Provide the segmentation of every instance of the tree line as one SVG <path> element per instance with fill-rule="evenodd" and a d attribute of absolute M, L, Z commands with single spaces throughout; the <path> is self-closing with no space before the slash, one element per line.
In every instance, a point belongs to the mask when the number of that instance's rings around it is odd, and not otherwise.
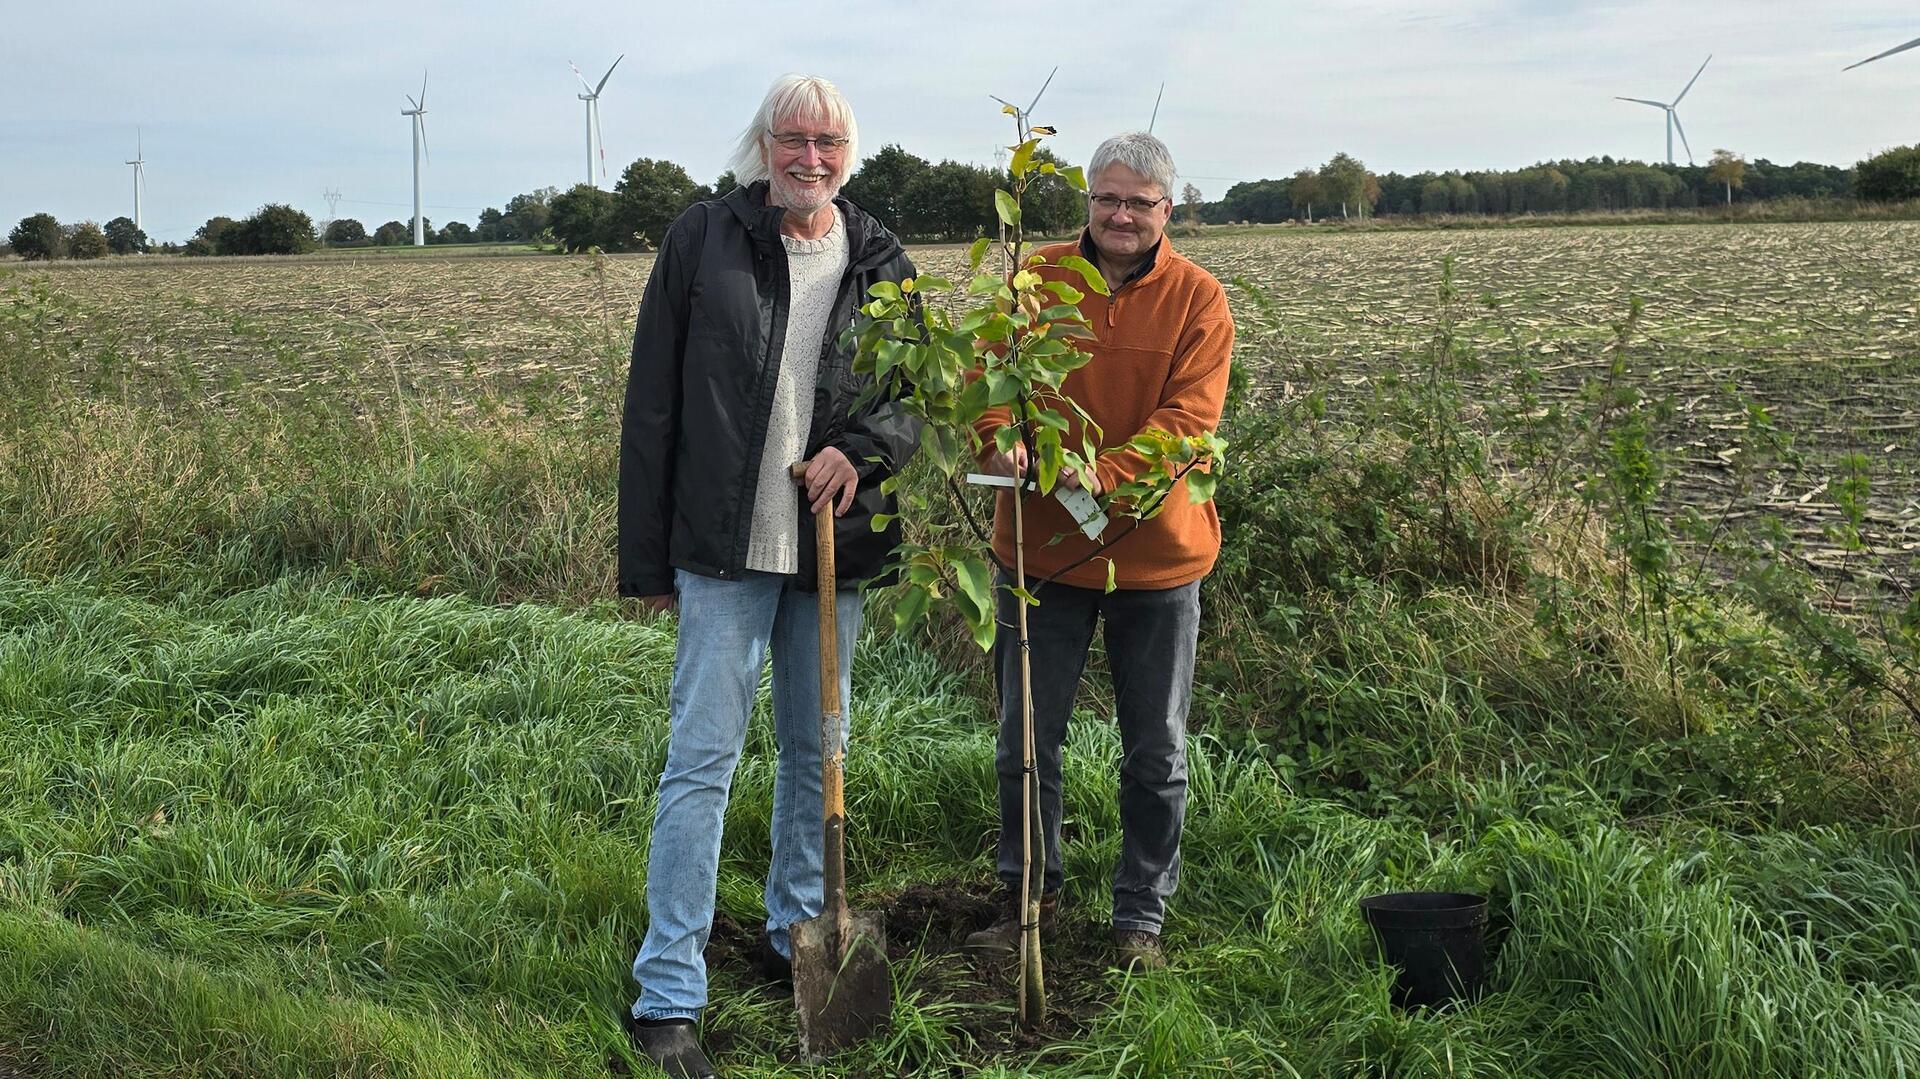
<path fill-rule="evenodd" d="M 1286 178 L 1241 182 L 1230 187 L 1220 199 L 1200 205 L 1195 213 L 1203 223 L 1268 222 L 1354 216 L 1432 214 L 1477 215 L 1534 214 L 1670 209 L 1787 198 L 1828 199 L 1852 197 L 1871 202 L 1920 199 L 1920 146 L 1886 150 L 1851 169 L 1809 162 L 1780 165 L 1763 158 L 1749 162 L 1724 149 L 1705 165 L 1648 164 L 1605 157 L 1540 163 L 1523 169 L 1374 174 L 1350 154 L 1337 154 L 1319 169 L 1303 169 Z"/>
<path fill-rule="evenodd" d="M 1889 149 L 1849 169 L 1809 162 L 1781 165 L 1719 151 L 1707 165 L 1648 164 L 1603 157 L 1542 163 L 1524 169 L 1375 174 L 1351 154 L 1338 153 L 1317 169 L 1301 169 L 1290 177 L 1236 183 L 1218 200 L 1208 201 L 1189 183 L 1177 195 L 1187 220 L 1214 224 L 1422 214 L 1489 215 L 1659 210 L 1785 198 L 1891 201 L 1920 199 L 1920 146 Z M 678 215 L 695 202 L 728 194 L 738 184 L 730 171 L 709 184 L 696 183 L 681 165 L 662 159 L 641 158 L 627 166 L 610 192 L 583 183 L 566 190 L 542 187 L 481 211 L 477 224 L 422 222 L 426 238 L 432 244 L 495 243 L 551 244 L 569 252 L 595 248 L 610 252 L 652 250 Z M 149 251 L 209 256 L 306 253 L 319 247 L 396 246 L 412 243 L 411 223 L 392 219 L 369 231 L 358 219 L 337 219 L 317 229 L 308 215 L 285 204 L 268 204 L 246 218 L 212 217 L 184 245 L 153 245 L 129 218 L 64 225 L 45 212 L 26 216 L 6 238 L 13 252 L 27 259 L 92 258 Z M 994 231 L 993 191 L 1007 181 L 1001 169 L 949 160 L 933 163 L 891 143 L 861 163 L 842 190 L 905 240 L 961 242 Z M 1055 174 L 1030 181 L 1022 220 L 1031 233 L 1064 235 L 1086 219 L 1082 198 Z M 1068 165 L 1042 148 L 1035 159 Z"/>

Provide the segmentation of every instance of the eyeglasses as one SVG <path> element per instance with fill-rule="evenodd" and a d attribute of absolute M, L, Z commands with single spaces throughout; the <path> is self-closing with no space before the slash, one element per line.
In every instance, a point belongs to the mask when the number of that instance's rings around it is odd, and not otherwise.
<path fill-rule="evenodd" d="M 1162 202 L 1168 200 L 1169 195 L 1150 200 L 1142 198 L 1125 198 L 1104 194 L 1089 195 L 1089 202 L 1095 207 L 1109 214 L 1116 212 L 1124 205 L 1131 214 L 1144 215 L 1156 208 Z"/>
<path fill-rule="evenodd" d="M 837 153 L 845 148 L 851 142 L 847 137 L 832 135 L 810 136 L 795 132 L 771 133 L 772 140 L 783 149 L 791 151 L 801 151 L 811 142 L 822 155 Z"/>

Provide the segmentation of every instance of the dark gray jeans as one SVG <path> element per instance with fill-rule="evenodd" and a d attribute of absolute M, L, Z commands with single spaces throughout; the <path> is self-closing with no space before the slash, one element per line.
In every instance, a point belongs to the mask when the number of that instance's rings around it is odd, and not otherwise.
<path fill-rule="evenodd" d="M 1044 888 L 1050 892 L 1061 887 L 1061 749 L 1097 621 L 1104 619 L 1107 657 L 1113 680 L 1122 745 L 1118 797 L 1123 849 L 1113 877 L 1115 929 L 1162 930 L 1166 901 L 1177 885 L 1187 786 L 1184 741 L 1192 688 L 1199 617 L 1198 581 L 1171 589 L 1098 591 L 1051 583 L 1039 591 L 1040 605 L 1028 609 L 1036 758 L 1046 849 Z M 1015 599 L 1001 591 L 995 653 L 1002 719 L 996 756 L 1001 822 L 997 854 L 997 873 L 1010 889 L 1019 888 L 1023 828 L 1020 675 Z"/>

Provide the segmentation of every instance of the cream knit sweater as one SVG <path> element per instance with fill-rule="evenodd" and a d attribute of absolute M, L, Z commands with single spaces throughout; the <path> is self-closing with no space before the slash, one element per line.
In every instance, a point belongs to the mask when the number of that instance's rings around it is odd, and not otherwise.
<path fill-rule="evenodd" d="M 782 236 L 789 268 L 789 298 L 786 330 L 767 433 L 758 474 L 746 569 L 787 574 L 798 572 L 799 499 L 788 469 L 806 452 L 818 368 L 832 307 L 849 258 L 844 218 L 836 206 L 830 232 L 815 241 Z"/>

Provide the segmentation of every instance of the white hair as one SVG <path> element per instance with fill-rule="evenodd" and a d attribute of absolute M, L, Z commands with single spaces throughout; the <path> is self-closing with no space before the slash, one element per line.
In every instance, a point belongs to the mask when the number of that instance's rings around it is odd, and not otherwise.
<path fill-rule="evenodd" d="M 858 131 L 851 107 L 833 82 L 818 76 L 788 74 L 777 78 L 769 89 L 753 119 L 742 133 L 728 164 L 742 187 L 769 178 L 767 149 L 777 125 L 798 120 L 817 121 L 827 130 L 847 138 L 848 142 L 839 158 L 840 182 L 846 180 L 858 158 Z"/>
<path fill-rule="evenodd" d="M 1149 133 L 1136 131 L 1113 136 L 1101 143 L 1092 156 L 1087 172 L 1090 184 L 1096 182 L 1107 167 L 1114 164 L 1123 165 L 1160 187 L 1164 196 L 1172 196 L 1176 171 L 1170 152 L 1163 142 Z"/>

